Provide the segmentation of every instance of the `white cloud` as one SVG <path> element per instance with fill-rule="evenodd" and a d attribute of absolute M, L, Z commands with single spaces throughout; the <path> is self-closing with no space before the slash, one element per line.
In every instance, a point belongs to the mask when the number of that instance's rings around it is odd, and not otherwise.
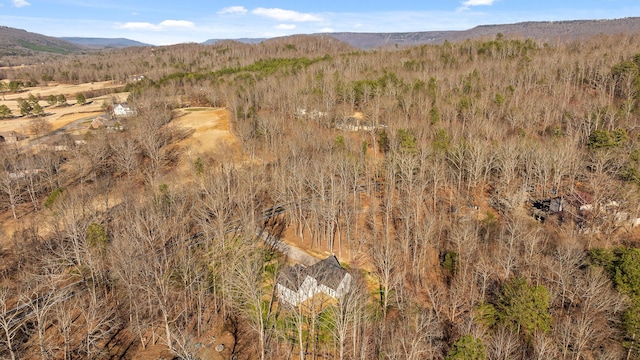
<path fill-rule="evenodd" d="M 158 25 L 163 28 L 170 27 L 193 28 L 196 26 L 193 22 L 192 22 L 184 20 L 164 20 Z"/>
<path fill-rule="evenodd" d="M 31 5 L 30 3 L 25 0 L 12 0 L 13 5 L 18 8 L 27 6 Z"/>
<path fill-rule="evenodd" d="M 329 27 L 324 27 L 326 28 L 322 28 L 318 31 L 321 33 L 331 33 L 335 31 L 334 29 Z"/>
<path fill-rule="evenodd" d="M 462 3 L 462 7 L 458 9 L 461 10 L 468 9 L 473 6 L 490 6 L 494 4 L 496 0 L 467 0 Z"/>
<path fill-rule="evenodd" d="M 321 17 L 308 13 L 300 13 L 295 11 L 276 8 L 264 8 L 260 7 L 253 10 L 252 13 L 256 15 L 262 16 L 281 21 L 308 22 L 315 22 L 324 21 Z"/>
<path fill-rule="evenodd" d="M 115 27 L 119 29 L 136 30 L 149 30 L 158 31 L 163 29 L 158 25 L 153 24 L 148 22 L 128 22 L 123 24 L 121 23 L 116 23 Z"/>
<path fill-rule="evenodd" d="M 292 30 L 296 28 L 296 25 L 290 24 L 280 24 L 276 26 L 277 29 L 282 30 Z"/>
<path fill-rule="evenodd" d="M 496 1 L 494 0 L 468 0 L 463 3 L 463 6 L 467 7 L 472 6 L 480 6 L 482 5 L 487 6 L 494 5 L 492 4 Z"/>
<path fill-rule="evenodd" d="M 222 15 L 227 14 L 236 14 L 243 15 L 247 13 L 249 11 L 243 6 L 232 6 L 224 8 L 216 13 Z"/>
<path fill-rule="evenodd" d="M 147 22 L 138 22 L 116 23 L 115 26 L 116 29 L 122 29 L 138 31 L 160 31 L 165 30 L 169 28 L 194 28 L 195 24 L 192 22 L 184 20 L 164 20 L 158 24 L 154 24 Z"/>

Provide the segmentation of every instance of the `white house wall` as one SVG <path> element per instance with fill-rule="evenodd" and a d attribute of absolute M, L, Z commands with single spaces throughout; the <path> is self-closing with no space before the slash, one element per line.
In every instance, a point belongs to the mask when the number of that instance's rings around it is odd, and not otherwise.
<path fill-rule="evenodd" d="M 309 276 L 307 276 L 304 281 L 300 287 L 299 291 L 300 295 L 300 299 L 299 304 L 314 296 L 319 292 L 317 283 L 316 279 Z"/>
<path fill-rule="evenodd" d="M 328 287 L 324 285 L 320 285 L 320 286 L 318 289 L 317 293 L 323 292 L 333 298 L 337 298 L 337 295 L 335 290 Z"/>
<path fill-rule="evenodd" d="M 280 284 L 277 285 L 278 295 L 280 299 L 294 306 L 297 306 L 302 303 L 320 293 L 324 293 L 335 299 L 342 297 L 350 289 L 351 277 L 350 273 L 346 273 L 336 290 L 323 284 L 319 286 L 316 279 L 310 276 L 307 276 L 296 292 Z"/>
<path fill-rule="evenodd" d="M 298 305 L 299 296 L 298 292 L 293 291 L 290 289 L 278 284 L 278 295 L 280 299 L 294 306 Z"/>
<path fill-rule="evenodd" d="M 346 273 L 336 290 L 337 296 L 334 297 L 341 297 L 349 291 L 352 277 L 349 273 Z"/>

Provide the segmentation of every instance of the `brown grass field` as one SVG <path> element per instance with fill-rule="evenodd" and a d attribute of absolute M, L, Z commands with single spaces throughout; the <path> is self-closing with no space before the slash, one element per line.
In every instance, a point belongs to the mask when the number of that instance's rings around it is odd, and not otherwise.
<path fill-rule="evenodd" d="M 235 163 L 241 163 L 246 160 L 240 144 L 231 131 L 229 111 L 225 108 L 210 108 L 200 107 L 196 108 L 187 108 L 176 110 L 174 116 L 174 120 L 170 123 L 191 133 L 192 134 L 175 145 L 182 147 L 183 151 L 182 161 L 175 171 L 176 175 L 182 175 L 188 173 L 191 169 L 192 165 L 197 158 L 201 158 L 204 162 L 209 162 L 221 157 L 231 158 Z"/>
<path fill-rule="evenodd" d="M 125 101 L 129 93 L 123 93 L 111 94 L 94 98 L 88 99 L 86 105 L 80 105 L 76 104 L 75 97 L 77 93 L 95 90 L 114 88 L 120 85 L 110 82 L 104 82 L 74 85 L 64 84 L 60 84 L 48 86 L 28 88 L 23 92 L 15 94 L 6 94 L 0 98 L 0 105 L 6 105 L 11 109 L 15 116 L 20 116 L 17 99 L 21 98 L 26 99 L 32 94 L 38 98 L 42 98 L 51 95 L 66 95 L 68 106 L 50 106 L 44 101 L 39 102 L 46 114 L 43 118 L 51 124 L 52 130 L 56 130 L 79 119 L 99 115 L 102 111 L 102 106 L 104 101 L 114 97 L 119 101 Z M 15 131 L 27 135 L 29 134 L 29 122 L 34 119 L 31 117 L 16 117 L 12 119 L 6 119 L 0 120 L 0 132 Z"/>

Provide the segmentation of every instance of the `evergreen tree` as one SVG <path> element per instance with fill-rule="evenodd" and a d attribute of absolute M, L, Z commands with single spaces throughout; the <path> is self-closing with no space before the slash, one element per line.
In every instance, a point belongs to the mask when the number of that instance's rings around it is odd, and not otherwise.
<path fill-rule="evenodd" d="M 16 101 L 18 101 L 18 105 L 22 116 L 28 116 L 32 114 L 33 108 L 31 104 L 27 101 L 21 98 L 20 98 Z"/>
<path fill-rule="evenodd" d="M 44 114 L 44 111 L 40 104 L 36 102 L 36 103 L 32 105 L 32 115 L 40 116 Z"/>
<path fill-rule="evenodd" d="M 57 102 L 57 97 L 54 95 L 52 94 L 48 96 L 47 99 L 48 104 L 51 106 L 55 105 Z"/>
<path fill-rule="evenodd" d="M 485 348 L 483 344 L 481 339 L 475 338 L 471 335 L 463 336 L 454 343 L 451 349 L 448 353 L 445 359 L 448 360 L 486 360 Z"/>
<path fill-rule="evenodd" d="M 76 96 L 76 98 L 77 104 L 82 105 L 84 105 L 86 103 L 86 99 L 84 95 L 82 93 L 78 93 Z"/>
<path fill-rule="evenodd" d="M 523 331 L 528 335 L 532 335 L 537 331 L 541 331 L 546 332 L 550 330 L 552 320 L 549 312 L 550 302 L 550 295 L 548 291 L 544 286 L 538 285 L 529 285 L 524 278 L 517 277 L 503 285 L 502 292 L 499 297 L 499 302 L 497 307 L 499 311 L 499 318 L 503 322 L 517 327 L 518 331 Z"/>
<path fill-rule="evenodd" d="M 622 317 L 622 324 L 625 331 L 626 339 L 626 346 L 640 352 L 640 249 L 636 248 L 618 248 L 613 250 L 601 249 L 595 249 L 590 252 L 590 256 L 593 263 L 604 267 L 609 273 L 617 290 L 630 298 L 629 308 L 624 313 Z"/>
<path fill-rule="evenodd" d="M 2 104 L 1 106 L 0 104 L 0 118 L 9 118 L 13 116 L 13 115 L 11 111 L 6 105 Z"/>

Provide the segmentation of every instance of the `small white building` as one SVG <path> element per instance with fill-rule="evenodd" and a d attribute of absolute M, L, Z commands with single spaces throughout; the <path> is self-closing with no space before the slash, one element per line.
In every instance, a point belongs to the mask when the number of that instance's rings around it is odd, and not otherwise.
<path fill-rule="evenodd" d="M 24 170 L 20 170 L 8 173 L 8 178 L 11 180 L 17 180 L 36 175 L 45 171 L 42 169 L 26 169 Z"/>
<path fill-rule="evenodd" d="M 114 115 L 118 117 L 126 117 L 135 115 L 135 113 L 133 109 L 126 103 L 122 103 L 114 106 L 113 111 Z"/>
<path fill-rule="evenodd" d="M 323 294 L 335 299 L 339 299 L 349 291 L 352 277 L 345 269 L 341 267 L 336 257 L 333 255 L 315 264 L 308 267 L 298 264 L 284 269 L 279 276 L 277 283 L 277 287 L 278 297 L 281 302 L 296 307 L 319 294 Z"/>
<path fill-rule="evenodd" d="M 363 113 L 359 112 L 355 112 L 354 114 L 348 117 L 343 119 L 336 124 L 336 128 L 340 130 L 351 131 L 368 131 L 383 130 L 387 128 L 387 125 L 383 124 L 374 124 L 369 121 Z"/>
<path fill-rule="evenodd" d="M 297 109 L 296 110 L 296 117 L 303 119 L 309 119 L 313 120 L 327 117 L 328 113 L 317 110 L 313 110 L 309 111 L 307 109 L 303 108 L 299 108 Z"/>

